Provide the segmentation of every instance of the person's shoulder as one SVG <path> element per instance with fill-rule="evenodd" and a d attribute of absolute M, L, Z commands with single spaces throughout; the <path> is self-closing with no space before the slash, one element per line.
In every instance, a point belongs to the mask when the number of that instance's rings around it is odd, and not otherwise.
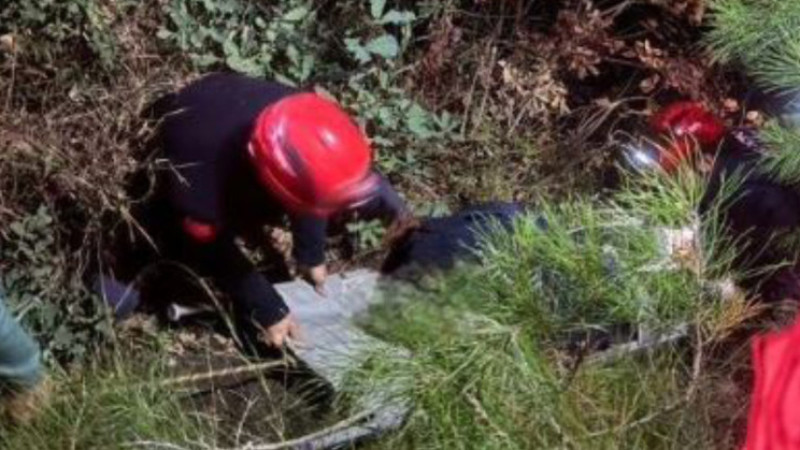
<path fill-rule="evenodd" d="M 220 89 L 251 89 L 264 90 L 289 93 L 298 92 L 295 88 L 279 82 L 230 72 L 214 72 L 205 75 L 193 81 L 180 90 L 181 93 L 188 93 L 210 89 L 216 91 Z"/>
<path fill-rule="evenodd" d="M 723 139 L 716 156 L 716 166 L 728 172 L 744 168 L 748 168 L 759 160 L 763 151 L 764 145 L 758 135 L 757 131 L 751 128 L 742 127 L 738 127 L 730 130 Z"/>

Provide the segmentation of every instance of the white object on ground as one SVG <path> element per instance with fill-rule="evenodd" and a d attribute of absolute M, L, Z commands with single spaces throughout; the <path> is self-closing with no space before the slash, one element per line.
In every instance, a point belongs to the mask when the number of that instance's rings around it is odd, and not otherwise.
<path fill-rule="evenodd" d="M 189 306 L 176 303 L 171 303 L 167 308 L 167 318 L 173 322 L 178 322 L 183 318 L 209 312 L 215 311 L 214 306 L 206 304 L 201 304 Z"/>
<path fill-rule="evenodd" d="M 344 388 L 345 377 L 360 365 L 369 354 L 376 351 L 408 353 L 370 336 L 357 326 L 356 321 L 367 314 L 369 307 L 379 301 L 378 288 L 379 273 L 366 270 L 358 270 L 348 273 L 330 276 L 326 282 L 326 297 L 321 297 L 307 282 L 295 281 L 275 286 L 301 325 L 301 335 L 295 349 L 296 355 L 338 391 Z M 375 411 L 368 419 L 361 423 L 316 439 L 303 445 L 303 449 L 324 449 L 350 445 L 357 440 L 378 435 L 397 428 L 402 424 L 410 409 L 410 404 L 402 399 L 402 387 L 395 382 L 390 385 L 379 386 L 372 392 L 355 401 L 355 414 L 365 411 Z"/>

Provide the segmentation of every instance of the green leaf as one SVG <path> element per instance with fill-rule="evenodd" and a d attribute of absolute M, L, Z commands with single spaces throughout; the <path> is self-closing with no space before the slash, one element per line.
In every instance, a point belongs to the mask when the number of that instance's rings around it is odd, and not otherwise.
<path fill-rule="evenodd" d="M 216 5 L 216 9 L 220 12 L 225 13 L 234 13 L 242 9 L 243 4 L 235 0 L 229 0 L 225 1 L 219 0 L 214 0 Z"/>
<path fill-rule="evenodd" d="M 196 32 L 189 35 L 189 41 L 192 46 L 197 49 L 202 51 L 204 47 L 205 38 L 203 34 L 199 32 Z"/>
<path fill-rule="evenodd" d="M 368 50 L 361 43 L 359 39 L 349 38 L 344 40 L 347 49 L 355 58 L 358 62 L 363 63 L 367 63 L 372 59 Z"/>
<path fill-rule="evenodd" d="M 166 40 L 172 37 L 173 33 L 167 29 L 165 28 L 161 28 L 157 31 L 156 36 L 157 38 L 162 40 Z"/>
<path fill-rule="evenodd" d="M 305 81 L 310 77 L 315 65 L 315 57 L 310 54 L 304 56 L 302 63 L 300 77 L 300 81 Z"/>
<path fill-rule="evenodd" d="M 410 131 L 419 138 L 424 139 L 431 137 L 433 134 L 429 126 L 429 120 L 428 113 L 418 105 L 414 104 L 407 113 L 406 122 Z"/>
<path fill-rule="evenodd" d="M 286 49 L 286 54 L 289 59 L 293 64 L 297 65 L 301 62 L 301 57 L 300 52 L 295 45 L 289 44 Z"/>
<path fill-rule="evenodd" d="M 263 68 L 252 58 L 243 58 L 238 55 L 229 55 L 226 59 L 226 64 L 235 71 L 252 76 L 262 76 L 264 72 Z"/>
<path fill-rule="evenodd" d="M 239 57 L 240 55 L 239 47 L 236 44 L 233 39 L 233 36 L 229 36 L 223 43 L 222 47 L 224 54 L 228 57 Z"/>
<path fill-rule="evenodd" d="M 379 23 L 382 24 L 405 25 L 410 23 L 416 19 L 416 15 L 410 11 L 405 11 L 391 10 L 381 18 Z"/>
<path fill-rule="evenodd" d="M 385 137 L 378 135 L 376 135 L 371 138 L 372 143 L 380 147 L 390 147 L 394 145 L 393 141 Z"/>
<path fill-rule="evenodd" d="M 378 113 L 377 115 L 382 125 L 391 129 L 396 129 L 398 124 L 398 120 L 392 108 L 384 106 L 378 109 Z"/>
<path fill-rule="evenodd" d="M 291 22 L 297 22 L 301 20 L 307 16 L 309 12 L 308 8 L 304 6 L 300 6 L 293 9 L 284 14 L 282 18 L 284 21 Z"/>
<path fill-rule="evenodd" d="M 206 11 L 213 13 L 217 10 L 217 5 L 214 0 L 203 0 L 202 3 Z"/>
<path fill-rule="evenodd" d="M 20 237 L 24 237 L 28 234 L 24 226 L 21 222 L 14 222 L 9 227 L 11 231 L 15 234 Z"/>
<path fill-rule="evenodd" d="M 44 207 L 40 207 L 37 211 L 36 216 L 33 217 L 33 223 L 34 227 L 38 228 L 42 228 L 46 227 L 52 223 L 52 219 L 48 212 L 48 210 Z"/>
<path fill-rule="evenodd" d="M 72 343 L 73 339 L 73 335 L 70 331 L 66 326 L 62 325 L 57 330 L 53 337 L 52 345 L 57 348 L 66 348 Z"/>
<path fill-rule="evenodd" d="M 365 47 L 370 53 L 375 54 L 387 59 L 395 58 L 399 53 L 399 45 L 396 38 L 390 34 L 385 34 L 368 42 Z"/>
<path fill-rule="evenodd" d="M 289 86 L 296 87 L 296 83 L 290 78 L 280 73 L 275 73 L 274 76 L 276 81 L 280 83 L 285 84 Z"/>
<path fill-rule="evenodd" d="M 385 71 L 380 71 L 378 74 L 378 79 L 379 85 L 382 89 L 386 89 L 389 85 L 389 76 L 387 72 Z"/>
<path fill-rule="evenodd" d="M 207 67 L 217 63 L 220 61 L 220 58 L 212 54 L 194 54 L 191 58 L 194 63 L 201 67 Z"/>
<path fill-rule="evenodd" d="M 371 12 L 372 17 L 376 20 L 380 19 L 382 17 L 386 2 L 386 0 L 370 0 Z"/>

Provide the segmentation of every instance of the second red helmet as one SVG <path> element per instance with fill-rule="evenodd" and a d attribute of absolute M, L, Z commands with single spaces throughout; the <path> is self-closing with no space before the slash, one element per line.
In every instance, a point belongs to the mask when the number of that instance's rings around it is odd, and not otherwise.
<path fill-rule="evenodd" d="M 285 207 L 297 213 L 327 216 L 341 209 L 369 198 L 376 188 L 376 179 L 371 170 L 372 151 L 366 137 L 349 115 L 333 102 L 311 93 L 303 93 L 289 96 L 266 108 L 258 117 L 250 141 L 249 154 L 261 181 Z"/>
<path fill-rule="evenodd" d="M 685 161 L 694 157 L 703 152 L 714 152 L 727 131 L 723 123 L 700 103 L 687 101 L 672 103 L 651 116 L 648 129 L 644 131 L 645 136 L 625 139 L 623 143 L 623 154 L 627 164 L 637 170 L 657 167 L 669 173 L 674 171 Z"/>
<path fill-rule="evenodd" d="M 714 151 L 725 133 L 725 126 L 720 120 L 699 102 L 684 101 L 671 104 L 654 114 L 651 118 L 651 126 L 657 133 L 671 134 L 675 139 L 694 138 L 704 151 Z"/>

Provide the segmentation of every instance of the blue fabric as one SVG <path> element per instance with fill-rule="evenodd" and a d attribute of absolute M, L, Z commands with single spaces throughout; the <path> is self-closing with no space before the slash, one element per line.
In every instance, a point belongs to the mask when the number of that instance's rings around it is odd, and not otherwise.
<path fill-rule="evenodd" d="M 39 347 L 33 340 L 22 328 L 12 315 L 2 299 L 0 299 L 0 388 L 28 388 L 33 386 L 41 380 L 42 372 Z"/>
<path fill-rule="evenodd" d="M 506 229 L 512 229 L 514 218 L 524 213 L 524 208 L 514 203 L 497 202 L 474 206 L 447 217 L 425 219 L 420 227 L 414 230 L 394 244 L 382 267 L 382 273 L 397 276 L 405 276 L 405 271 L 400 269 L 412 269 L 416 268 L 446 270 L 451 268 L 459 261 L 474 260 L 474 251 L 479 247 L 481 236 L 490 230 L 490 227 L 498 225 Z M 542 221 L 539 226 L 546 228 L 546 224 Z"/>

